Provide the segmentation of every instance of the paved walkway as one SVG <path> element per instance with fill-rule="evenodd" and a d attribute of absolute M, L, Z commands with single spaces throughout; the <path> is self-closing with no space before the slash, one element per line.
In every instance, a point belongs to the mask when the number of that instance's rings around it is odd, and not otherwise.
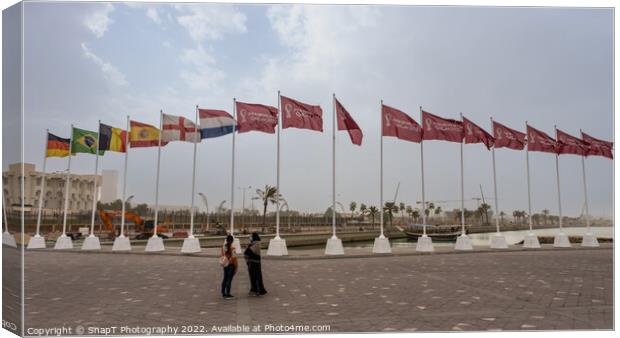
<path fill-rule="evenodd" d="M 264 262 L 264 278 L 269 293 L 263 297 L 247 297 L 249 279 L 243 260 L 233 285 L 234 300 L 222 300 L 218 291 L 222 273 L 216 258 L 207 256 L 188 257 L 180 255 L 97 254 L 48 251 L 26 251 L 26 290 L 25 327 L 30 330 L 64 326 L 80 332 L 101 334 L 115 326 L 115 334 L 137 334 L 135 330 L 153 330 L 157 327 L 177 328 L 177 334 L 212 333 L 216 330 L 233 331 L 259 329 L 263 332 L 294 332 L 281 325 L 309 325 L 295 330 L 343 332 L 420 331 L 613 329 L 613 252 L 611 244 L 599 249 L 552 249 L 548 247 L 539 251 L 483 252 L 450 254 L 403 254 L 395 256 L 337 259 L 269 259 Z"/>

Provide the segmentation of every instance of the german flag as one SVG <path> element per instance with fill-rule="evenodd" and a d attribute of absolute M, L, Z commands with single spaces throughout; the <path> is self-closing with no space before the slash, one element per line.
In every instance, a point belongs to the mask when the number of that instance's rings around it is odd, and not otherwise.
<path fill-rule="evenodd" d="M 130 123 L 130 145 L 132 148 L 141 147 L 157 147 L 159 143 L 159 138 L 160 130 L 157 128 L 151 125 L 131 120 Z M 168 143 L 162 140 L 160 145 L 163 146 Z"/>
<path fill-rule="evenodd" d="M 48 133 L 46 157 L 66 157 L 70 155 L 69 151 L 70 147 L 70 139 L 62 138 L 50 133 Z"/>

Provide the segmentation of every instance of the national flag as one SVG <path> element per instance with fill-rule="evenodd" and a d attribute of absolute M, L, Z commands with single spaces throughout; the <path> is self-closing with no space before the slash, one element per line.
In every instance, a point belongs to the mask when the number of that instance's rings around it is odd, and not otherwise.
<path fill-rule="evenodd" d="M 162 141 L 168 142 L 173 141 L 183 141 L 195 143 L 201 141 L 200 132 L 195 123 L 189 120 L 184 117 L 165 114 L 162 114 Z"/>
<path fill-rule="evenodd" d="M 443 140 L 453 142 L 462 142 L 463 136 L 463 125 L 461 121 L 450 119 L 446 119 L 429 113 L 425 111 L 422 111 L 423 137 L 424 140 Z"/>
<path fill-rule="evenodd" d="M 47 142 L 47 146 L 46 157 L 66 157 L 70 155 L 70 146 L 71 140 L 66 138 L 62 138 L 48 132 Z"/>
<path fill-rule="evenodd" d="M 526 134 L 505 126 L 493 120 L 493 125 L 494 147 L 497 148 L 502 148 L 504 147 L 516 150 L 520 150 L 524 149 L 526 142 Z"/>
<path fill-rule="evenodd" d="M 72 156 L 77 153 L 82 153 L 97 154 L 97 141 L 98 133 L 93 131 L 86 130 L 74 127 L 73 129 L 71 151 Z M 104 152 L 100 150 L 99 154 L 103 154 Z"/>
<path fill-rule="evenodd" d="M 126 152 L 127 134 L 125 130 L 100 123 L 99 132 L 100 136 L 99 141 L 99 151 L 105 151 Z"/>
<path fill-rule="evenodd" d="M 585 156 L 588 150 L 589 144 L 581 139 L 577 138 L 558 129 L 556 129 L 556 139 L 558 146 L 558 154 L 573 154 Z"/>
<path fill-rule="evenodd" d="M 488 150 L 493 146 L 494 142 L 494 138 L 490 134 L 480 127 L 471 121 L 464 117 L 463 116 L 464 139 L 464 143 L 484 143 Z"/>
<path fill-rule="evenodd" d="M 235 129 L 236 123 L 235 119 L 227 112 L 222 110 L 199 109 L 199 113 L 201 138 L 212 138 L 221 136 L 232 133 Z"/>
<path fill-rule="evenodd" d="M 320 106 L 307 104 L 284 96 L 280 96 L 283 115 L 282 116 L 282 129 L 291 128 L 307 129 L 322 132 L 323 128 L 322 110 Z"/>
<path fill-rule="evenodd" d="M 382 136 L 392 136 L 403 140 L 420 143 L 422 139 L 422 128 L 415 120 L 405 113 L 395 108 L 386 105 L 382 105 Z"/>
<path fill-rule="evenodd" d="M 545 133 L 532 127 L 528 125 L 527 128 L 527 145 L 529 151 L 536 151 L 553 153 L 557 153 L 557 143 L 554 139 L 550 137 Z"/>
<path fill-rule="evenodd" d="M 582 132 L 582 139 L 589 144 L 587 152 L 587 156 L 601 156 L 606 157 L 613 160 L 612 148 L 613 150 L 613 143 L 592 137 L 587 134 Z"/>
<path fill-rule="evenodd" d="M 336 111 L 337 121 L 338 130 L 347 130 L 349 134 L 351 140 L 353 144 L 361 146 L 363 135 L 362 131 L 346 109 L 342 105 L 338 100 L 334 98 L 336 107 Z"/>
<path fill-rule="evenodd" d="M 159 144 L 159 136 L 160 130 L 157 128 L 151 125 L 131 120 L 130 123 L 130 145 L 132 148 L 141 147 L 157 147 Z M 168 143 L 161 139 L 161 146 L 164 146 Z"/>
<path fill-rule="evenodd" d="M 259 131 L 272 134 L 275 134 L 275 128 L 278 122 L 278 112 L 277 108 L 270 106 L 259 104 L 242 103 L 237 101 L 236 104 L 236 111 L 238 115 L 237 120 L 237 129 L 239 133 L 242 133 L 252 131 Z"/>

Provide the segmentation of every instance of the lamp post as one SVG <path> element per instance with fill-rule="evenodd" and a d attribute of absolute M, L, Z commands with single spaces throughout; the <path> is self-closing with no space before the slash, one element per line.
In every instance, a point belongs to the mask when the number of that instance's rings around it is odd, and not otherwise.
<path fill-rule="evenodd" d="M 201 192 L 198 193 L 198 195 L 202 198 L 204 205 L 205 203 L 206 211 L 206 222 L 207 232 L 209 229 L 209 212 L 208 201 L 206 195 Z"/>
<path fill-rule="evenodd" d="M 248 186 L 246 187 L 237 187 L 237 189 L 239 189 L 243 191 L 242 196 L 243 200 L 242 201 L 242 212 L 245 212 L 245 200 L 246 202 L 245 194 L 246 190 L 253 188 L 251 187 L 253 186 Z"/>

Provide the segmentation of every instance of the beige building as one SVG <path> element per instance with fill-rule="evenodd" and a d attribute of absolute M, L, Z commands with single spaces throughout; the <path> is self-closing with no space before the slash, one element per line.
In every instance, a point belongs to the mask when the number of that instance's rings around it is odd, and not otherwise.
<path fill-rule="evenodd" d="M 73 212 L 92 211 L 92 199 L 94 175 L 84 175 L 70 174 L 70 187 L 68 209 Z M 61 172 L 46 173 L 45 195 L 43 201 L 43 208 L 47 211 L 63 211 L 64 205 L 66 174 Z M 38 208 L 43 173 L 35 170 L 35 164 L 24 163 L 24 204 L 27 209 L 34 209 Z M 7 171 L 3 171 L 3 191 L 6 201 L 9 206 L 18 207 L 20 204 L 21 194 L 20 189 L 21 167 L 21 163 L 10 164 Z M 100 186 L 102 180 L 100 175 L 96 175 L 97 185 Z"/>

